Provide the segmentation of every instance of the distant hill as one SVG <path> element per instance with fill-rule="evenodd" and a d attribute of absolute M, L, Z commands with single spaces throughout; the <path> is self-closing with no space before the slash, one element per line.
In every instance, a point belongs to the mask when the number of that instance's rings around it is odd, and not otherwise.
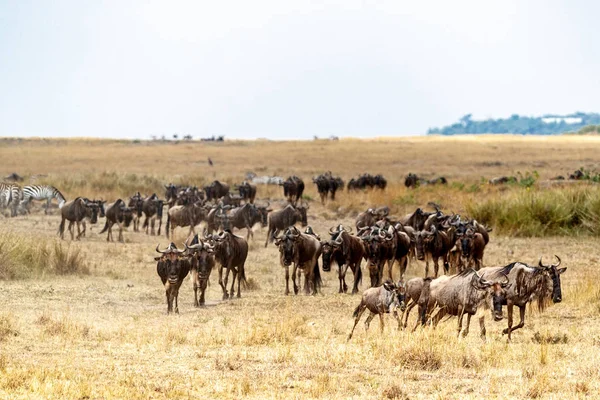
<path fill-rule="evenodd" d="M 494 133 L 501 134 L 503 133 L 549 135 L 559 134 L 567 132 L 576 132 L 589 125 L 600 125 L 600 114 L 596 113 L 584 113 L 578 112 L 573 114 L 563 115 L 546 115 L 539 117 L 528 117 L 515 114 L 506 119 L 498 119 L 476 120 L 471 119 L 472 114 L 468 114 L 462 117 L 458 122 L 451 125 L 440 128 L 430 128 L 426 134 L 454 135 L 459 134 L 485 134 Z"/>

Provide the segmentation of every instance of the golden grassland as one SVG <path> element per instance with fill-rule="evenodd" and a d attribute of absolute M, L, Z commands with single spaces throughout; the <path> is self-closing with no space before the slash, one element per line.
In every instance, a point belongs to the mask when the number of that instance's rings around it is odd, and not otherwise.
<path fill-rule="evenodd" d="M 256 228 L 246 267 L 252 289 L 243 291 L 242 298 L 223 303 L 214 270 L 205 308 L 195 310 L 190 280 L 182 285 L 178 315 L 167 316 L 164 291 L 155 270 L 153 247 L 168 240 L 127 231 L 124 244 L 106 243 L 104 235 L 98 235 L 103 220 L 80 242 L 59 241 L 55 235 L 60 221 L 56 209 L 47 217 L 38 208 L 30 216 L 0 219 L 0 269 L 29 266 L 20 278 L 0 282 L 0 398 L 140 398 L 453 398 L 595 398 L 600 390 L 600 293 L 597 266 L 600 256 L 596 236 L 582 233 L 531 238 L 500 234 L 494 228 L 483 264 L 498 265 L 517 260 L 530 263 L 559 254 L 568 270 L 562 277 L 563 302 L 540 313 L 528 310 L 525 328 L 514 333 L 511 345 L 501 334 L 506 322 L 494 323 L 487 318 L 488 341 L 481 342 L 475 320 L 466 339 L 456 339 L 456 319 L 442 322 L 437 329 L 419 329 L 414 333 L 397 330 L 395 321 L 388 315 L 383 335 L 375 318 L 367 335 L 360 324 L 351 342 L 345 341 L 353 323 L 351 314 L 361 297 L 337 293 L 338 282 L 335 270 L 325 274 L 321 296 L 284 296 L 284 277 L 275 246 L 264 247 L 265 229 Z M 594 137 L 544 138 L 490 136 L 451 138 L 420 138 L 302 142 L 158 143 L 87 140 L 0 140 L 3 175 L 15 171 L 22 175 L 48 174 L 40 181 L 55 184 L 69 198 L 80 195 L 111 200 L 131 194 L 135 186 L 145 193 L 157 191 L 168 181 L 201 184 L 217 178 L 232 183 L 241 181 L 247 170 L 262 175 L 300 175 L 307 183 L 307 199 L 318 198 L 309 177 L 328 170 L 347 179 L 362 172 L 383 173 L 391 184 L 386 192 L 341 193 L 337 201 L 323 206 L 311 200 L 308 221 L 322 237 L 337 221 L 352 226 L 355 214 L 368 206 L 387 204 L 399 215 L 434 200 L 448 210 L 465 213 L 482 202 L 514 198 L 533 192 L 543 195 L 577 189 L 514 186 L 499 188 L 481 184 L 482 178 L 538 171 L 541 181 L 582 167 L 595 169 L 600 140 Z M 449 187 L 406 190 L 402 183 L 407 172 L 449 178 Z M 281 199 L 280 187 L 259 187 L 259 198 Z M 424 270 L 422 262 L 412 262 L 406 277 L 421 276 Z M 188 230 L 177 229 L 175 242 L 182 243 Z M 588 196 L 599 194 L 594 186 L 585 186 Z M 47 263 L 34 256 L 44 250 Z M 206 158 L 210 157 L 215 165 L 209 168 Z"/>

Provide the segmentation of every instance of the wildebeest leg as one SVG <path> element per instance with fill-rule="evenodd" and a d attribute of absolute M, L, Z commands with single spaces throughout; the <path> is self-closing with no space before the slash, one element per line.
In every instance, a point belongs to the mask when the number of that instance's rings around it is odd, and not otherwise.
<path fill-rule="evenodd" d="M 347 340 L 350 340 L 353 334 L 354 330 L 360 319 L 362 315 L 366 309 L 366 305 L 365 305 L 361 302 L 357 310 L 354 324 L 352 329 L 349 335 Z"/>
<path fill-rule="evenodd" d="M 241 265 L 239 268 L 238 277 L 238 281 L 237 279 L 238 284 L 237 297 L 240 298 L 241 298 L 241 280 L 243 275 L 245 275 L 241 273 L 244 271 L 244 265 Z"/>
<path fill-rule="evenodd" d="M 285 266 L 285 272 L 286 286 L 285 295 L 289 295 L 289 279 L 290 275 L 289 270 L 289 266 Z"/>
<path fill-rule="evenodd" d="M 219 270 L 219 284 L 222 288 L 223 292 L 223 299 L 227 299 L 227 292 L 226 288 L 223 283 L 223 265 L 220 265 Z"/>
<path fill-rule="evenodd" d="M 223 296 L 223 300 L 227 300 L 229 298 L 227 290 L 227 286 L 228 278 L 230 270 L 231 269 L 229 265 L 226 268 L 225 275 L 223 283 L 223 288 L 224 292 Z"/>
<path fill-rule="evenodd" d="M 370 324 L 370 323 L 375 316 L 377 314 L 370 311 L 370 314 L 365 321 L 365 332 L 367 332 L 369 328 Z"/>
<path fill-rule="evenodd" d="M 378 267 L 378 277 L 377 284 L 376 286 L 380 285 L 383 281 L 383 273 L 385 262 L 386 261 L 380 261 L 380 263 Z"/>
<path fill-rule="evenodd" d="M 352 294 L 358 293 L 358 285 L 362 277 L 362 272 L 360 262 L 360 260 L 359 263 L 353 265 L 352 271 L 353 271 L 354 278 L 353 285 Z"/>
<path fill-rule="evenodd" d="M 117 221 L 117 225 L 119 229 L 119 236 L 118 241 L 122 243 L 124 242 L 123 233 L 123 227 L 121 223 Z M 111 239 L 112 237 L 112 232 L 111 234 Z"/>
<path fill-rule="evenodd" d="M 379 267 L 371 262 L 369 262 L 368 267 L 370 274 L 371 283 L 371 287 L 376 287 L 378 283 L 378 273 L 377 268 Z"/>
<path fill-rule="evenodd" d="M 448 274 L 450 266 L 449 267 L 448 257 L 447 253 L 443 255 L 443 262 L 444 274 Z"/>
<path fill-rule="evenodd" d="M 167 313 L 171 313 L 173 308 L 171 292 L 172 290 L 171 285 L 167 280 L 167 282 L 165 285 L 165 290 L 167 302 L 168 309 L 167 307 Z"/>
<path fill-rule="evenodd" d="M 201 291 L 199 304 L 200 306 L 204 306 L 205 304 L 205 291 L 207 287 L 208 280 L 204 281 L 203 280 L 200 284 L 200 287 Z"/>
<path fill-rule="evenodd" d="M 393 259 L 390 260 L 389 259 L 387 263 L 388 267 L 388 276 L 390 281 L 394 281 L 393 276 L 393 267 L 395 263 L 395 260 Z"/>
<path fill-rule="evenodd" d="M 406 328 L 410 312 L 417 304 L 416 302 L 411 299 L 404 312 L 404 322 L 403 327 Z"/>
<path fill-rule="evenodd" d="M 191 276 L 193 284 L 194 296 L 194 306 L 197 307 L 199 306 L 198 298 L 197 296 L 197 292 L 199 288 L 198 273 L 196 269 L 197 268 L 192 267 L 191 272 Z"/>
<path fill-rule="evenodd" d="M 425 278 L 427 278 L 429 273 L 429 259 L 427 255 L 425 255 Z"/>
<path fill-rule="evenodd" d="M 267 233 L 265 243 L 265 249 L 268 245 L 268 243 L 271 236 L 272 230 L 269 228 L 267 231 Z"/>
<path fill-rule="evenodd" d="M 486 338 L 486 333 L 485 320 L 485 316 L 481 315 L 479 319 L 480 329 L 480 336 L 485 342 Z"/>
<path fill-rule="evenodd" d="M 403 278 L 405 273 L 407 269 L 408 263 L 408 255 L 407 257 L 406 255 L 402 257 L 399 262 L 400 274 L 400 278 Z"/>
<path fill-rule="evenodd" d="M 522 305 L 524 306 L 518 306 L 519 308 L 520 320 L 519 324 L 509 329 L 508 333 L 509 341 L 511 340 L 511 335 L 512 331 L 514 331 L 523 327 L 524 325 L 525 315 L 526 305 Z M 509 310 L 509 319 L 510 318 L 510 308 Z M 510 319 L 509 320 L 509 322 L 512 322 L 512 319 Z"/>
<path fill-rule="evenodd" d="M 179 312 L 178 307 L 178 292 L 180 284 L 181 283 L 177 284 L 176 285 L 174 291 L 175 311 L 178 315 Z"/>
<path fill-rule="evenodd" d="M 378 316 L 379 314 L 380 322 L 380 330 L 383 335 L 384 329 L 384 317 L 383 313 L 379 313 Z"/>
<path fill-rule="evenodd" d="M 439 259 L 440 258 L 436 257 L 434 259 L 433 257 L 434 269 L 434 278 L 436 278 L 438 277 L 439 269 Z"/>
<path fill-rule="evenodd" d="M 299 288 L 297 284 L 296 283 L 296 273 L 298 269 L 298 267 L 295 262 L 292 274 L 292 279 L 294 292 L 297 296 L 299 289 Z"/>
<path fill-rule="evenodd" d="M 233 267 L 231 272 L 232 274 L 232 281 L 231 285 L 229 298 L 233 298 L 235 294 L 235 287 L 236 277 L 238 277 L 238 276 L 237 269 Z M 238 286 L 238 297 L 240 297 L 239 288 Z M 226 281 L 227 279 L 227 273 L 226 275 Z M 239 282 L 239 278 L 238 278 L 238 282 Z"/>
<path fill-rule="evenodd" d="M 339 293 L 343 293 L 347 292 L 347 286 L 345 282 L 345 276 L 347 271 L 348 265 L 346 264 L 341 264 L 343 265 L 338 265 L 338 269 L 339 287 Z"/>
<path fill-rule="evenodd" d="M 316 288 L 312 286 L 313 281 L 312 276 L 312 271 L 309 266 L 304 269 L 304 282 L 304 289 L 305 295 L 314 294 L 316 294 Z M 298 277 L 299 279 L 299 283 L 300 281 L 300 273 Z"/>
<path fill-rule="evenodd" d="M 508 326 L 507 328 L 503 330 L 503 334 L 508 334 L 508 342 L 512 341 L 511 340 L 511 333 L 513 321 L 513 310 L 514 306 L 512 302 L 508 302 L 507 307 L 507 316 Z"/>

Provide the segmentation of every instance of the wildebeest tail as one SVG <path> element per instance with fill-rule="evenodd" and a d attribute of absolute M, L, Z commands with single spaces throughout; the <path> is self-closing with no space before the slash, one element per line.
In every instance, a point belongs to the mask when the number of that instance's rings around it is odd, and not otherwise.
<path fill-rule="evenodd" d="M 99 232 L 101 234 L 107 231 L 108 229 L 108 224 L 109 226 L 108 220 L 108 218 L 105 223 L 105 225 L 103 229 Z"/>
<path fill-rule="evenodd" d="M 245 273 L 245 268 L 241 268 L 239 279 L 243 288 L 246 289 L 248 288 L 248 284 Z"/>
<path fill-rule="evenodd" d="M 360 310 L 363 305 L 362 299 L 361 302 L 355 309 L 353 313 L 353 317 L 356 318 L 358 315 Z"/>
<path fill-rule="evenodd" d="M 170 220 L 170 216 L 168 213 L 167 218 L 167 219 L 165 231 L 167 237 L 167 239 L 169 234 Z"/>
<path fill-rule="evenodd" d="M 316 259 L 313 271 L 313 279 L 315 294 L 321 288 L 322 284 L 322 280 L 319 267 L 318 258 Z"/>
<path fill-rule="evenodd" d="M 65 225 L 65 221 L 67 220 L 63 219 L 62 220 L 59 226 L 58 235 L 61 235 L 64 231 Z"/>
<path fill-rule="evenodd" d="M 362 269 L 359 264 L 357 267 L 356 274 L 355 273 L 356 277 L 357 287 L 362 281 L 362 276 L 363 278 Z"/>

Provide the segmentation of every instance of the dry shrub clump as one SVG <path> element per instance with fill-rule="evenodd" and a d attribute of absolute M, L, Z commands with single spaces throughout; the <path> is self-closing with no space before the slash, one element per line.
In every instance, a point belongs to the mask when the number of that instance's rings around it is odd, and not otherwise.
<path fill-rule="evenodd" d="M 89 268 L 80 249 L 70 245 L 65 246 L 60 242 L 14 234 L 3 231 L 0 235 L 0 280 L 22 279 L 46 275 L 89 274 Z"/>
<path fill-rule="evenodd" d="M 16 324 L 12 315 L 7 313 L 2 313 L 4 314 L 0 314 L 0 342 L 5 340 L 11 336 L 17 336 L 19 332 L 16 327 Z"/>
<path fill-rule="evenodd" d="M 385 388 L 382 393 L 382 397 L 386 399 L 395 400 L 407 400 L 410 398 L 399 385 L 392 385 Z"/>

